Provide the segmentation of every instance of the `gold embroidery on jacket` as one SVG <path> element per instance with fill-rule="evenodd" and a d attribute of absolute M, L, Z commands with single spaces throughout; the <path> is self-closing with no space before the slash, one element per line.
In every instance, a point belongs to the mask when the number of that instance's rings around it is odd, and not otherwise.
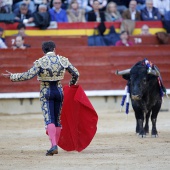
<path fill-rule="evenodd" d="M 37 79 L 41 81 L 55 81 L 62 80 L 64 77 L 65 72 L 65 68 L 69 67 L 68 66 L 68 59 L 64 57 L 62 57 L 58 55 L 57 54 L 57 58 L 54 54 L 54 56 L 50 54 L 51 55 L 47 55 L 39 59 L 38 61 L 41 67 L 42 69 L 43 67 L 43 71 L 38 74 L 38 78 Z M 51 76 L 50 74 L 51 71 Z"/>
<path fill-rule="evenodd" d="M 53 52 L 50 52 L 46 54 L 46 55 L 39 59 L 35 61 L 33 67 L 26 72 L 22 73 L 17 73 L 13 74 L 12 73 L 10 77 L 11 81 L 22 81 L 30 79 L 37 75 L 37 79 L 40 81 L 58 81 L 63 79 L 64 78 L 65 70 L 67 70 L 72 76 L 71 80 L 70 81 L 70 85 L 74 84 L 78 81 L 79 73 L 77 69 L 68 61 L 68 59 L 62 56 L 57 55 Z"/>

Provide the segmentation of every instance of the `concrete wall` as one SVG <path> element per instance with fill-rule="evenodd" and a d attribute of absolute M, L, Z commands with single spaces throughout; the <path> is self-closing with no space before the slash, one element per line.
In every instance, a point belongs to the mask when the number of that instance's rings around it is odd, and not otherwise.
<path fill-rule="evenodd" d="M 38 98 L 18 98 L 14 99 L 0 99 L 0 114 L 17 114 L 34 113 L 41 113 L 40 102 Z M 115 96 L 109 96 L 105 97 L 103 96 L 99 96 L 97 97 L 89 97 L 89 98 L 92 103 L 92 104 L 97 112 L 97 113 L 106 112 L 119 112 L 121 107 L 120 108 L 121 98 L 123 97 Z M 170 99 L 164 97 L 164 102 L 163 102 L 161 110 L 166 111 L 170 111 Z M 124 114 L 125 110 L 125 105 L 122 111 Z M 130 111 L 132 111 L 132 108 L 130 103 Z"/>

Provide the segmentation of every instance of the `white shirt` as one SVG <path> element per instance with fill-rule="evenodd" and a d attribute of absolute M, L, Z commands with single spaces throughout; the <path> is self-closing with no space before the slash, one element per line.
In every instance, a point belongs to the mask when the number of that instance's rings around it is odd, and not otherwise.
<path fill-rule="evenodd" d="M 163 14 L 164 16 L 165 12 L 170 11 L 170 0 L 153 0 L 153 6 L 157 8 L 158 8 L 159 11 L 162 16 Z"/>
<path fill-rule="evenodd" d="M 149 14 L 149 18 L 153 18 L 152 11 L 152 10 L 147 8 L 147 10 Z"/>
<path fill-rule="evenodd" d="M 136 11 L 131 11 L 131 20 L 135 20 L 136 18 L 135 19 Z"/>

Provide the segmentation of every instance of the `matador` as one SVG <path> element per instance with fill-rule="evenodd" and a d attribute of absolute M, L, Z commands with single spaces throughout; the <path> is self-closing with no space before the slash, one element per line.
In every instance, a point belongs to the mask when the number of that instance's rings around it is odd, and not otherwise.
<path fill-rule="evenodd" d="M 71 75 L 72 77 L 69 83 L 70 86 L 76 84 L 78 80 L 79 76 L 79 73 L 77 69 L 69 62 L 68 58 L 58 55 L 55 54 L 55 47 L 56 49 L 55 43 L 51 41 L 47 41 L 42 44 L 42 49 L 44 53 L 43 57 L 35 61 L 33 67 L 30 68 L 27 72 L 19 73 L 12 73 L 8 72 L 7 74 L 2 74 L 5 78 L 10 78 L 11 81 L 15 82 L 28 80 L 36 76 L 37 74 L 37 78 L 40 82 L 40 98 L 41 106 L 44 118 L 45 126 L 51 142 L 51 146 L 49 150 L 47 150 L 46 156 L 53 156 L 53 154 L 58 154 L 58 146 L 57 146 L 60 135 L 61 129 L 61 124 L 60 119 L 63 100 L 63 89 L 60 81 L 64 78 L 65 71 L 68 71 Z"/>

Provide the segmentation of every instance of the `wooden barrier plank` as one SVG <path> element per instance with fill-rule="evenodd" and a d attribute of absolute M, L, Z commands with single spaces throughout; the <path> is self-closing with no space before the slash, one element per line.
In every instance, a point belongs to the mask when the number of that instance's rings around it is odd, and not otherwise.
<path fill-rule="evenodd" d="M 130 37 L 129 35 L 129 40 L 133 42 L 135 46 L 136 45 L 153 45 L 160 44 L 160 43 L 156 35 L 131 35 Z M 170 34 L 169 36 L 169 40 L 167 44 L 170 44 Z"/>
<path fill-rule="evenodd" d="M 43 41 L 47 41 L 51 40 L 55 42 L 57 46 L 88 46 L 88 37 L 86 36 L 61 36 L 43 36 L 45 37 L 39 36 L 26 36 L 24 40 L 26 44 L 32 45 L 31 46 L 31 48 L 36 48 L 41 47 Z M 134 36 L 129 36 L 129 40 L 132 41 L 134 46 L 145 45 L 160 45 L 160 43 L 157 38 L 156 35 L 151 35 L 147 36 L 141 35 L 132 35 Z M 9 48 L 12 46 L 12 40 L 15 39 L 15 36 L 10 36 L 6 37 L 6 43 Z M 170 34 L 169 36 L 169 40 L 168 44 L 170 44 Z"/>
<path fill-rule="evenodd" d="M 41 47 L 42 43 L 42 42 L 47 41 L 53 41 L 55 42 L 57 46 L 76 46 L 78 45 L 85 46 L 89 45 L 87 44 L 88 40 L 87 42 L 87 36 L 68 36 L 64 37 L 56 36 L 34 36 L 36 37 L 32 36 L 26 36 L 25 38 L 24 36 L 24 40 L 25 44 L 27 44 L 31 45 L 31 48 L 36 48 Z M 6 43 L 8 47 L 11 47 L 12 45 L 12 41 L 15 40 L 15 36 L 9 36 L 5 38 L 6 42 Z"/>
<path fill-rule="evenodd" d="M 58 27 L 58 29 L 91 29 L 96 27 L 99 23 L 97 22 L 78 22 L 74 23 L 57 23 Z M 146 24 L 151 28 L 162 28 L 163 26 L 161 21 L 137 21 L 135 25 L 136 28 L 140 28 L 145 24 Z M 17 22 L 15 23 L 11 23 L 13 24 L 7 23 L 8 24 L 1 22 L 0 25 L 0 27 L 4 28 L 6 30 L 16 30 L 17 28 L 18 23 Z M 116 28 L 120 28 L 120 26 L 121 22 L 115 21 L 117 22 L 105 22 L 106 27 L 108 28 L 113 25 Z M 29 27 L 31 26 L 27 27 L 27 30 L 40 30 L 36 27 Z M 51 30 L 53 30 L 52 28 Z"/>

